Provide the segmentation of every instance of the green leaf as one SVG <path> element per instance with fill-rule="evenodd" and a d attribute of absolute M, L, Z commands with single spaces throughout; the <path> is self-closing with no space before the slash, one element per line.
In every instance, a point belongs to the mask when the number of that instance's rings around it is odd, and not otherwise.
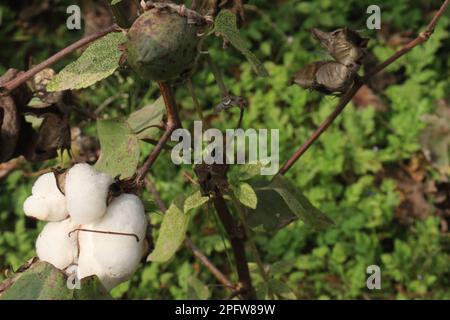
<path fill-rule="evenodd" d="M 307 224 L 318 230 L 324 229 L 334 224 L 332 220 L 322 212 L 311 204 L 309 200 L 288 180 L 284 177 L 278 174 L 272 181 L 268 187 L 279 193 L 291 210 L 295 214 Z"/>
<path fill-rule="evenodd" d="M 128 123 L 133 132 L 136 134 L 137 138 L 141 140 L 148 139 L 157 139 L 160 129 L 153 126 L 160 125 L 162 121 L 165 109 L 164 101 L 162 97 L 160 97 L 152 104 L 144 107 L 130 114 L 127 120 Z"/>
<path fill-rule="evenodd" d="M 99 39 L 90 45 L 77 60 L 68 65 L 53 78 L 47 87 L 47 92 L 79 89 L 88 87 L 105 78 L 113 74 L 115 70 L 119 67 L 119 63 L 122 53 L 119 49 L 119 45 L 126 41 L 126 36 L 120 32 L 113 32 Z"/>
<path fill-rule="evenodd" d="M 182 211 L 184 200 L 179 199 L 173 202 L 166 212 L 164 216 L 156 243 L 155 248 L 151 254 L 147 257 L 147 261 L 160 262 L 167 262 L 175 253 L 183 242 L 185 238 L 189 220 L 189 215 Z"/>
<path fill-rule="evenodd" d="M 247 47 L 244 41 L 239 32 L 237 25 L 237 20 L 235 14 L 228 10 L 221 10 L 215 20 L 214 32 L 218 34 L 224 38 L 234 46 L 238 50 L 245 56 L 250 63 L 257 74 L 261 76 L 268 76 L 268 72 L 262 64 L 258 59 Z"/>
<path fill-rule="evenodd" d="M 258 198 L 255 192 L 251 186 L 247 183 L 241 183 L 236 187 L 232 186 L 235 195 L 238 200 L 244 205 L 252 209 L 256 209 L 258 200 Z"/>
<path fill-rule="evenodd" d="M 245 181 L 250 179 L 261 174 L 261 169 L 264 168 L 264 164 L 261 162 L 259 162 L 255 164 L 240 164 L 235 166 L 234 165 L 232 170 L 229 175 L 231 180 L 232 179 L 236 181 Z"/>
<path fill-rule="evenodd" d="M 270 268 L 270 274 L 273 275 L 283 274 L 290 271 L 293 267 L 294 265 L 294 261 L 292 260 L 281 260 L 283 261 L 279 261 L 272 264 Z"/>
<path fill-rule="evenodd" d="M 192 209 L 202 206 L 205 203 L 209 201 L 209 197 L 203 196 L 201 195 L 201 191 L 197 191 L 186 199 L 184 205 L 184 213 L 186 213 Z"/>
<path fill-rule="evenodd" d="M 292 300 L 296 300 L 297 298 L 296 296 L 290 288 L 284 283 L 279 280 L 274 279 L 270 279 L 268 283 L 269 291 L 282 298 Z"/>
<path fill-rule="evenodd" d="M 115 5 L 121 2 L 123 0 L 111 0 L 111 5 Z"/>
<path fill-rule="evenodd" d="M 268 232 L 279 230 L 299 218 L 291 210 L 279 193 L 274 190 L 266 187 L 271 183 L 263 180 L 253 181 L 252 185 L 257 195 L 257 206 L 255 210 L 251 210 L 248 214 L 248 222 L 250 227 L 254 228 L 261 226 Z"/>
<path fill-rule="evenodd" d="M 109 174 L 114 177 L 118 175 L 122 178 L 126 178 L 131 176 L 135 173 L 139 160 L 140 151 L 137 137 L 134 135 L 129 126 L 125 121 L 117 120 L 99 120 L 97 123 L 97 129 L 101 147 L 101 155 L 95 166 L 98 170 Z"/>
<path fill-rule="evenodd" d="M 106 290 L 95 275 L 81 280 L 80 285 L 80 289 L 69 289 L 67 286 L 67 276 L 61 271 L 57 269 L 49 263 L 40 261 L 34 264 L 27 270 L 19 274 L 10 287 L 0 295 L 0 300 L 95 300 L 112 299 Z"/>
<path fill-rule="evenodd" d="M 185 297 L 189 300 L 206 300 L 210 298 L 211 294 L 209 288 L 195 276 L 192 276 L 188 278 L 187 283 L 187 297 Z"/>
<path fill-rule="evenodd" d="M 268 287 L 267 283 L 263 282 L 259 282 L 255 287 L 256 295 L 258 300 L 265 300 L 267 296 L 268 292 Z"/>

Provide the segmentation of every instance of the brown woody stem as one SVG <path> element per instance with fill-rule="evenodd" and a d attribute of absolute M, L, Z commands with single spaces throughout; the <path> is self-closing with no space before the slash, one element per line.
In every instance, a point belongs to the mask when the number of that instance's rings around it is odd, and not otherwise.
<path fill-rule="evenodd" d="M 360 88 L 365 83 L 372 77 L 394 62 L 417 46 L 427 41 L 431 36 L 439 19 L 443 14 L 449 5 L 450 4 L 450 0 L 445 0 L 428 25 L 424 32 L 420 33 L 415 39 L 411 41 L 398 51 L 386 60 L 375 67 L 366 74 L 362 79 L 358 79 L 354 84 L 342 97 L 334 111 L 330 115 L 313 133 L 307 141 L 289 158 L 279 170 L 278 174 L 284 175 L 299 159 L 332 123 L 336 119 Z"/>
<path fill-rule="evenodd" d="M 184 243 L 192 252 L 195 257 L 200 260 L 203 265 L 209 270 L 218 281 L 226 287 L 233 289 L 235 288 L 235 285 L 228 279 L 226 275 L 221 272 L 206 256 L 199 248 L 195 246 L 195 245 L 189 237 L 185 237 Z M 149 178 L 145 178 L 145 185 L 147 189 L 151 192 L 155 199 L 156 203 L 162 212 L 166 212 L 167 208 L 163 201 L 162 201 L 161 197 L 154 184 Z"/>
<path fill-rule="evenodd" d="M 49 67 L 58 61 L 64 58 L 76 50 L 106 35 L 112 32 L 118 32 L 122 30 L 116 25 L 112 25 L 104 30 L 86 37 L 77 41 L 65 48 L 61 50 L 55 54 L 44 61 L 25 72 L 20 74 L 15 78 L 2 86 L 2 89 L 8 92 L 12 91 L 30 79 L 35 75 L 44 69 Z"/>

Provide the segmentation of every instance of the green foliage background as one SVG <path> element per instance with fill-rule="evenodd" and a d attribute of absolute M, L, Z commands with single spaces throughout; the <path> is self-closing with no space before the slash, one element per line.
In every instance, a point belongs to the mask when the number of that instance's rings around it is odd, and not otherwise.
<path fill-rule="evenodd" d="M 424 298 L 449 299 L 450 271 L 449 232 L 441 232 L 440 219 L 432 209 L 423 219 L 412 219 L 409 224 L 400 223 L 395 213 L 401 201 L 395 180 L 382 173 L 388 168 L 405 163 L 421 149 L 420 134 L 426 125 L 421 119 L 421 115 L 434 113 L 438 99 L 448 99 L 450 91 L 449 69 L 450 61 L 450 16 L 447 11 L 429 42 L 413 51 L 388 69 L 403 80 L 383 90 L 388 110 L 380 113 L 371 107 L 361 109 L 350 105 L 333 125 L 291 170 L 288 175 L 315 205 L 335 220 L 336 227 L 320 232 L 313 231 L 298 221 L 272 235 L 258 234 L 256 239 L 264 262 L 272 266 L 273 277 L 287 284 L 298 299 Z M 241 32 L 257 56 L 262 60 L 270 75 L 266 78 L 255 78 L 249 63 L 234 49 L 222 50 L 219 38 L 208 40 L 213 58 L 224 74 L 226 84 L 234 94 L 246 96 L 251 104 L 244 117 L 244 127 L 280 129 L 280 160 L 286 160 L 335 106 L 337 99 L 317 95 L 287 84 L 292 74 L 307 63 L 324 58 L 307 30 L 316 26 L 328 30 L 343 26 L 362 31 L 364 35 L 371 38 L 370 51 L 382 60 L 394 52 L 382 38 L 365 27 L 366 9 L 373 1 L 350 0 L 280 1 L 251 0 L 250 4 L 257 6 L 263 15 L 249 11 Z M 141 268 L 131 280 L 113 290 L 113 297 L 125 299 L 185 299 L 199 278 L 208 288 L 201 297 L 223 298 L 227 293 L 185 248 L 181 248 L 169 263 L 149 263 Z M 34 241 L 43 225 L 25 218 L 22 209 L 23 200 L 30 194 L 33 178 L 26 174 L 56 164 L 56 161 L 25 165 L 0 181 L 0 269 L 17 268 L 34 254 Z M 68 31 L 65 27 L 65 9 L 72 1 L 52 1 L 54 14 L 51 21 L 30 32 L 16 26 L 16 4 L 0 4 L 4 19 L 0 29 L 0 74 L 10 67 L 24 69 L 29 52 L 38 62 L 83 35 L 81 31 Z M 155 83 L 151 88 L 125 69 L 95 86 L 77 93 L 80 104 L 93 110 L 110 97 L 115 97 L 104 112 L 112 116 L 125 115 L 152 102 L 158 95 Z M 223 270 L 236 279 L 225 248 L 229 246 L 222 238 L 212 210 L 202 209 L 190 220 L 189 233 L 193 241 Z M 396 30 L 407 30 L 416 34 L 425 27 L 430 17 L 423 14 L 440 5 L 441 1 L 381 1 L 382 20 Z M 191 194 L 194 188 L 181 175 L 182 170 L 191 171 L 189 167 L 175 168 L 170 161 L 169 154 L 165 153 L 158 160 L 150 172 L 167 205 L 180 193 Z M 203 65 L 193 79 L 201 105 L 208 111 L 219 102 L 220 93 L 209 70 Z M 196 118 L 195 109 L 186 87 L 182 85 L 176 89 L 184 126 L 188 127 Z M 378 264 L 382 272 L 382 290 L 369 291 L 366 287 L 366 266 Z M 212 123 L 224 129 L 237 122 L 237 113 L 222 115 Z M 96 136 L 95 122 L 82 128 L 85 133 Z M 151 214 L 152 223 L 157 224 L 162 220 L 160 214 Z M 428 175 L 440 179 L 434 169 L 428 167 Z M 145 155 L 151 147 L 142 144 L 141 154 Z M 59 71 L 70 58 L 54 66 Z M 82 121 L 74 114 L 71 124 Z M 255 271 L 253 275 L 256 285 L 260 280 Z M 144 192 L 144 198 L 151 201 L 151 196 Z"/>

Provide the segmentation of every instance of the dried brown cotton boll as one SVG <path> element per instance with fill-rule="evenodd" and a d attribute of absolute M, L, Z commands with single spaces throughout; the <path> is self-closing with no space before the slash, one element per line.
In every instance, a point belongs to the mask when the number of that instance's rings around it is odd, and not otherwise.
<path fill-rule="evenodd" d="M 130 194 L 122 194 L 111 202 L 104 217 L 93 223 L 83 226 L 84 229 L 98 232 L 82 231 L 79 232 L 80 255 L 78 261 L 78 274 L 80 279 L 93 275 L 97 275 L 106 289 L 109 290 L 120 283 L 129 279 L 136 270 L 143 255 L 145 243 L 145 236 L 147 225 L 147 220 L 142 202 L 137 196 Z"/>
<path fill-rule="evenodd" d="M 176 12 L 165 9 L 153 8 L 140 16 L 133 24 L 128 33 L 127 52 L 128 62 L 133 69 L 145 80 L 168 80 L 173 79 L 190 70 L 197 55 L 197 48 L 198 40 L 197 33 L 199 29 L 197 25 L 193 23 L 188 23 L 188 19 Z"/>
<path fill-rule="evenodd" d="M 64 269 L 76 261 L 78 253 L 76 235 L 69 236 L 70 231 L 76 228 L 70 218 L 59 222 L 51 222 L 47 223 L 39 235 L 36 242 L 36 252 L 40 260 L 50 263 L 60 270 Z"/>
<path fill-rule="evenodd" d="M 113 178 L 106 174 L 98 171 L 92 166 L 85 163 L 81 163 L 73 166 L 66 174 L 65 187 L 65 192 L 68 212 L 74 222 L 78 224 L 88 224 L 100 218 L 105 214 L 107 205 L 107 199 L 109 187 L 113 182 Z"/>

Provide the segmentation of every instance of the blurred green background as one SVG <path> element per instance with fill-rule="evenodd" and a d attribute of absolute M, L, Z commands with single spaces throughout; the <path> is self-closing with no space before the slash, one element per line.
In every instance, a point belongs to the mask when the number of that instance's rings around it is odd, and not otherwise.
<path fill-rule="evenodd" d="M 273 276 L 287 284 L 297 299 L 450 299 L 450 242 L 448 226 L 450 219 L 450 76 L 450 11 L 446 12 L 429 42 L 415 49 L 378 76 L 357 95 L 339 118 L 287 174 L 315 205 L 335 220 L 337 226 L 318 233 L 298 221 L 273 234 L 258 234 L 256 240 L 264 262 L 274 268 Z M 222 71 L 226 84 L 233 94 L 245 96 L 251 102 L 244 118 L 243 127 L 280 129 L 280 161 L 286 160 L 327 116 L 337 103 L 337 98 L 321 96 L 288 84 L 291 76 L 305 64 L 327 57 L 310 36 L 309 29 L 315 26 L 329 31 L 346 25 L 370 38 L 367 67 L 385 59 L 424 28 L 441 2 L 427 0 L 373 1 L 351 0 L 278 1 L 252 0 L 248 4 L 241 32 L 254 53 L 263 61 L 270 74 L 268 78 L 255 78 L 248 63 L 233 47 L 223 51 L 221 39 L 212 37 L 206 41 L 214 60 Z M 94 29 L 109 19 L 103 10 L 92 15 L 93 1 L 78 1 L 83 9 L 83 30 L 66 30 L 66 8 L 75 1 L 1 1 L 2 22 L 0 29 L 0 74 L 10 68 L 27 69 L 30 61 L 37 63 L 84 35 L 88 25 Z M 17 162 L 13 169 L 5 170 L 5 163 L 0 168 L 0 281 L 8 268 L 16 269 L 34 254 L 34 242 L 43 224 L 25 218 L 21 204 L 30 193 L 35 173 L 60 163 L 56 160 L 39 163 Z M 132 279 L 113 290 L 113 297 L 124 299 L 181 299 L 189 297 L 190 286 L 202 281 L 203 297 L 222 298 L 228 294 L 185 247 L 168 263 L 143 265 Z M 73 93 L 78 104 L 105 117 L 125 115 L 152 102 L 158 95 L 157 84 L 142 83 L 129 69 L 124 69 L 89 89 Z M 222 270 L 235 280 L 234 269 L 226 249 L 230 246 L 223 239 L 212 210 L 202 209 L 191 220 L 189 234 L 193 241 Z M 193 170 L 188 167 L 174 167 L 166 151 L 151 169 L 152 177 L 165 202 L 169 203 L 180 193 L 191 193 L 193 188 L 181 172 Z M 220 92 L 208 67 L 202 64 L 192 80 L 199 100 L 208 115 L 220 99 Z M 185 85 L 180 84 L 176 90 L 184 126 L 189 128 L 197 118 L 192 100 Z M 382 30 L 366 29 L 366 9 L 371 3 L 381 6 Z M 366 285 L 366 267 L 374 264 L 381 267 L 381 290 L 367 290 Z M 80 128 L 83 135 L 96 137 L 96 124 L 74 112 L 70 124 Z M 225 129 L 237 121 L 237 113 L 232 111 L 213 118 L 212 125 Z M 53 66 L 57 71 L 73 59 L 75 55 Z M 160 214 L 149 214 L 156 225 L 162 220 Z M 142 154 L 146 154 L 151 147 L 143 143 Z M 151 201 L 151 194 L 143 193 L 144 199 Z M 255 271 L 253 277 L 256 284 L 260 281 Z"/>

